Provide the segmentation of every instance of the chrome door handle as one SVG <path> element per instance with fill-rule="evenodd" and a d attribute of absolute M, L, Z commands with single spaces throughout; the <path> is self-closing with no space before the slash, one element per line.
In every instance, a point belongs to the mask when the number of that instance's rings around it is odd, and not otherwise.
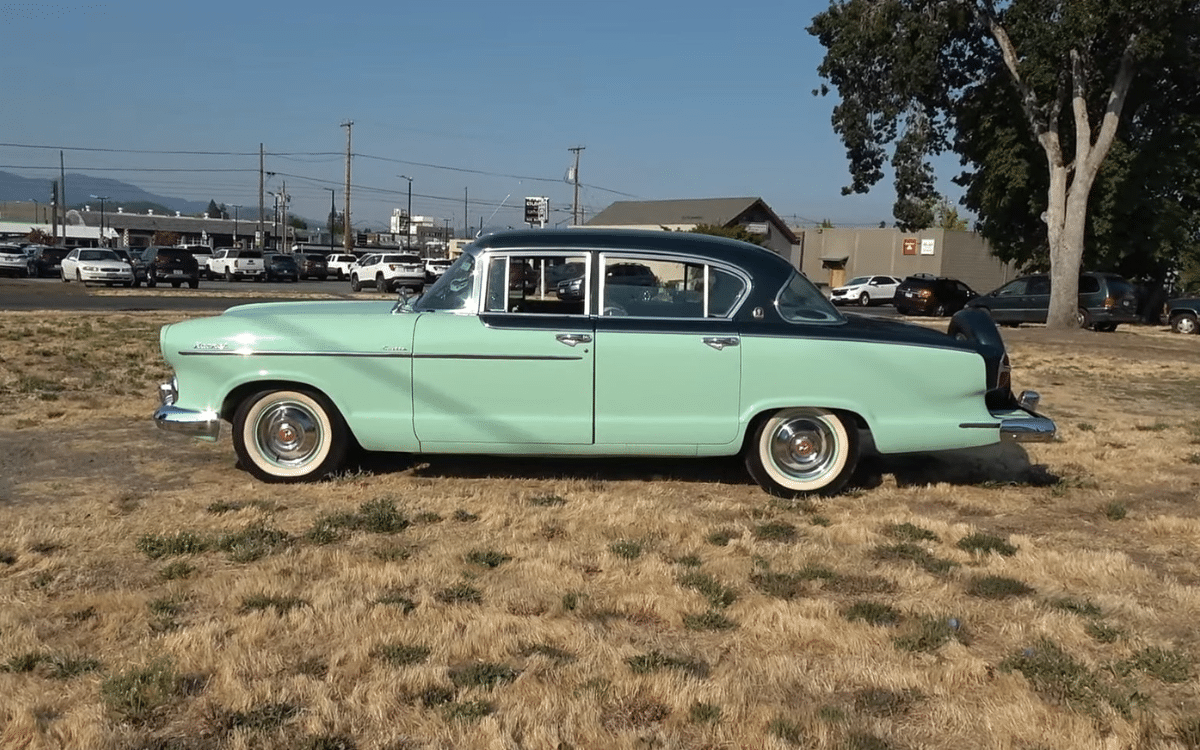
<path fill-rule="evenodd" d="M 726 347 L 738 346 L 740 342 L 739 337 L 704 337 L 702 340 L 705 344 L 719 351 Z"/>
<path fill-rule="evenodd" d="M 556 335 L 558 341 L 569 346 L 573 347 L 580 343 L 590 343 L 593 339 L 589 334 L 566 333 Z"/>

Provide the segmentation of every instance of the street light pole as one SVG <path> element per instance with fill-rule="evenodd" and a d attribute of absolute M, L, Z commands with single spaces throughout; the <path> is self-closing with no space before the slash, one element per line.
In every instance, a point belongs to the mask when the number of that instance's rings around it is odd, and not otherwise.
<path fill-rule="evenodd" d="M 411 249 L 411 245 L 412 215 L 411 211 L 412 185 L 413 178 L 403 175 L 399 175 L 400 178 L 408 180 L 408 202 L 406 224 L 405 249 Z"/>
<path fill-rule="evenodd" d="M 39 202 L 35 199 L 29 199 L 34 203 L 35 207 L 34 218 L 34 223 L 41 223 L 39 220 L 39 207 L 40 209 Z"/>
<path fill-rule="evenodd" d="M 235 247 L 241 247 L 237 236 L 238 234 L 238 210 L 241 206 L 234 204 L 229 205 L 235 210 L 235 220 L 232 244 Z"/>
<path fill-rule="evenodd" d="M 333 243 L 334 225 L 336 216 L 335 199 L 335 190 L 331 188 L 328 188 L 331 194 L 331 208 L 329 216 L 329 251 L 332 256 L 334 246 Z"/>
<path fill-rule="evenodd" d="M 99 196 L 92 193 L 91 197 L 100 201 L 101 203 L 101 212 L 100 231 L 99 235 L 100 239 L 100 247 L 107 247 L 106 239 L 104 236 L 105 215 L 104 210 L 105 202 L 111 198 L 107 196 Z"/>

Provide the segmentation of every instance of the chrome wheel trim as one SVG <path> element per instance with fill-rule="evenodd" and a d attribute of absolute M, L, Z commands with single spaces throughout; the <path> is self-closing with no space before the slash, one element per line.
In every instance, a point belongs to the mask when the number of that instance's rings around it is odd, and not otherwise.
<path fill-rule="evenodd" d="M 795 491 L 814 491 L 824 487 L 840 474 L 848 459 L 850 448 L 849 437 L 840 419 L 834 413 L 821 409 L 788 409 L 772 417 L 762 435 L 759 448 L 763 466 L 769 475 L 782 486 Z"/>
<path fill-rule="evenodd" d="M 321 463 L 329 452 L 329 439 L 331 428 L 328 418 L 316 403 L 301 394 L 276 394 L 256 405 L 246 423 L 246 444 L 252 448 L 255 461 L 265 470 L 281 476 L 305 474 L 311 466 Z"/>
<path fill-rule="evenodd" d="M 1198 325 L 1195 317 L 1188 315 L 1183 315 L 1176 320 L 1173 327 L 1176 332 L 1183 334 L 1193 334 L 1197 332 Z"/>

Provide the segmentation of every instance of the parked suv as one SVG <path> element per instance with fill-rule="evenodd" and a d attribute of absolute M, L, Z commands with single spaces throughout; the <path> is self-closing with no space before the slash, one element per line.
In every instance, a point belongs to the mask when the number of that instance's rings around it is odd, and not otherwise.
<path fill-rule="evenodd" d="M 300 279 L 310 278 L 321 280 L 325 280 L 329 273 L 327 260 L 325 255 L 320 253 L 304 253 L 295 255 L 295 259 L 299 268 Z"/>
<path fill-rule="evenodd" d="M 1132 285 L 1118 274 L 1085 272 L 1079 276 L 1079 292 L 1077 318 L 1080 327 L 1105 332 L 1115 331 L 1119 323 L 1137 322 L 1137 295 Z M 1045 274 L 1035 274 L 1018 278 L 985 295 L 973 299 L 967 306 L 986 310 L 998 324 L 1016 326 L 1022 323 L 1045 323 L 1047 319 L 1051 286 L 1050 277 Z"/>
<path fill-rule="evenodd" d="M 425 284 L 425 273 L 424 262 L 419 256 L 410 254 L 375 253 L 363 257 L 351 271 L 351 291 L 360 291 L 364 285 L 374 285 L 378 291 L 393 291 L 401 287 L 408 287 L 420 292 Z"/>
<path fill-rule="evenodd" d="M 893 300 L 898 313 L 905 315 L 927 314 L 939 317 L 951 315 L 960 310 L 972 299 L 978 296 L 969 286 L 958 280 L 945 277 L 936 277 L 929 274 L 919 274 L 906 277 L 897 288 Z"/>
<path fill-rule="evenodd" d="M 144 272 L 146 285 L 153 288 L 160 282 L 170 283 L 173 288 L 179 288 L 185 281 L 192 290 L 198 288 L 200 277 L 199 263 L 188 249 L 169 247 L 150 246 L 141 250 L 138 256 L 139 264 Z M 135 282 L 139 271 L 135 265 Z"/>
<path fill-rule="evenodd" d="M 352 269 L 359 262 L 359 257 L 352 254 L 338 253 L 326 256 L 328 274 L 336 276 L 340 280 L 348 277 Z"/>
<path fill-rule="evenodd" d="M 1200 332 L 1200 298 L 1193 297 L 1189 298 L 1178 298 L 1168 302 L 1167 319 L 1173 331 L 1184 334 L 1195 334 Z"/>
<path fill-rule="evenodd" d="M 263 257 L 264 269 L 264 280 L 268 282 L 273 281 L 287 281 L 298 282 L 301 274 L 297 256 L 291 254 L 277 253 L 265 253 Z"/>

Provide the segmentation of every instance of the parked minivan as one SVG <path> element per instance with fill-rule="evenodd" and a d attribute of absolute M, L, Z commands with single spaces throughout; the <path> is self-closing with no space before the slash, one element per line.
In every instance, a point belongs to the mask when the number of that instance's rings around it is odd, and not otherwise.
<path fill-rule="evenodd" d="M 1091 328 L 1097 331 L 1108 332 L 1115 331 L 1119 323 L 1138 321 L 1136 292 L 1131 284 L 1119 275 L 1110 273 L 1084 272 L 1079 276 L 1079 294 L 1077 320 L 1081 328 Z M 1016 326 L 1022 323 L 1045 323 L 1047 319 L 1051 286 L 1049 274 L 1034 274 L 1016 279 L 989 293 L 971 300 L 967 306 L 986 310 L 996 322 L 1003 325 Z"/>

